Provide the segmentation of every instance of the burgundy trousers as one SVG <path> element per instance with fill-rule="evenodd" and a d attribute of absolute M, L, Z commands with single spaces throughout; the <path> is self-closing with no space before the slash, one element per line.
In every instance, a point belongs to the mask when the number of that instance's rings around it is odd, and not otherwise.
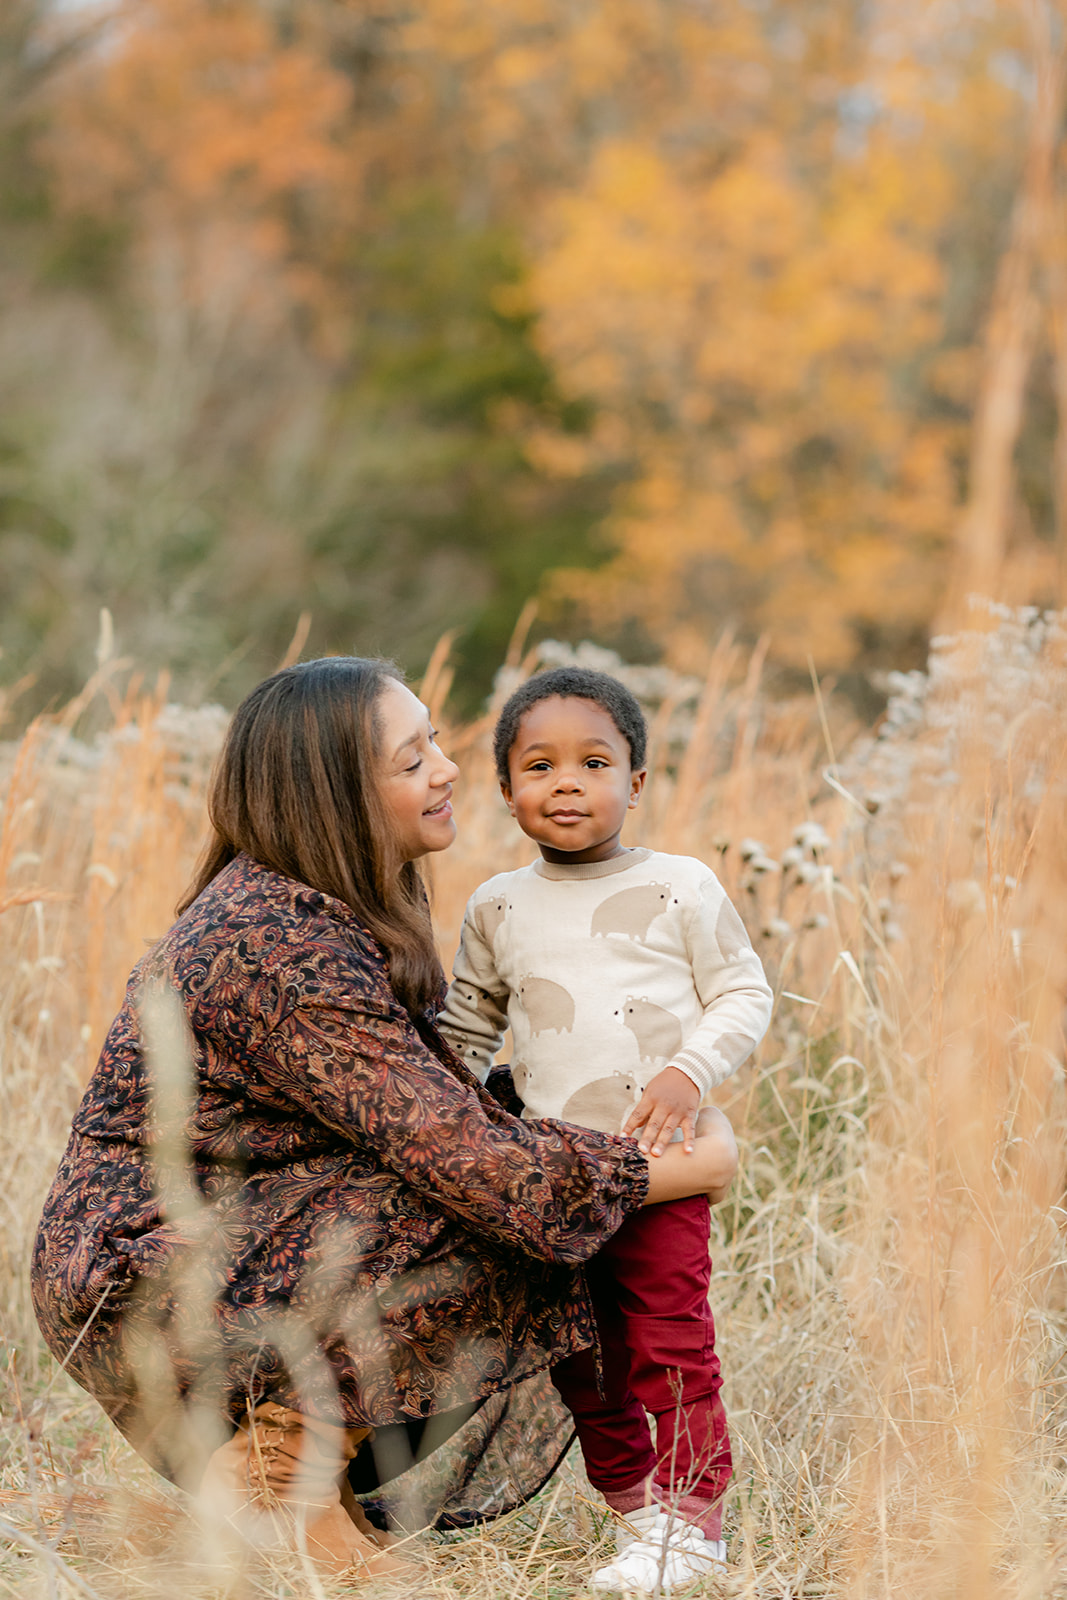
<path fill-rule="evenodd" d="M 721 1372 L 714 1346 L 714 1324 L 708 1301 L 711 1265 L 709 1251 L 709 1201 L 702 1196 L 646 1207 L 632 1214 L 585 1268 L 596 1315 L 603 1367 L 603 1392 L 599 1389 L 593 1351 L 583 1351 L 552 1368 L 553 1383 L 573 1416 L 590 1482 L 623 1514 L 642 1505 L 650 1478 L 654 1497 L 668 1502 L 710 1537 L 719 1538 L 722 1500 L 733 1466 L 721 1391 Z M 655 1419 L 655 1448 L 645 1412 Z"/>

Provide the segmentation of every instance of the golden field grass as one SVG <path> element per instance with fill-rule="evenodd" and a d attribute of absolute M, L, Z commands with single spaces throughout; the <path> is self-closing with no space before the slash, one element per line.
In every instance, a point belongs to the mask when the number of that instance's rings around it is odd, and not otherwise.
<path fill-rule="evenodd" d="M 1065 618 L 988 611 L 969 634 L 937 643 L 928 673 L 896 680 L 888 714 L 874 733 L 853 726 L 828 692 L 777 705 L 760 693 L 759 664 L 722 642 L 702 684 L 629 668 L 653 720 L 652 775 L 631 838 L 713 862 L 743 911 L 779 996 L 761 1052 L 720 1093 L 741 1142 L 741 1173 L 715 1218 L 713 1298 L 737 1463 L 727 1517 L 732 1575 L 703 1585 L 710 1595 L 1029 1600 L 1067 1594 L 1064 1171 L 1064 1006 L 1067 989 L 1067 645 Z M 106 660 L 77 702 L 0 747 L 0 1198 L 0 1595 L 137 1599 L 334 1595 L 340 1588 L 280 1564 L 221 1569 L 183 1498 L 151 1474 L 42 1349 L 30 1308 L 25 1268 L 40 1204 L 130 966 L 168 924 L 202 837 L 204 784 L 225 723 L 221 711 L 168 706 L 166 686 L 140 683 L 121 662 Z M 574 1456 L 535 1502 L 477 1535 L 430 1536 L 409 1593 L 455 1600 L 585 1595 L 595 1554 L 612 1536 Z M 483 877 L 528 858 L 495 790 L 486 721 L 441 735 L 461 764 L 458 844 L 433 865 L 435 914 L 447 965 L 467 894 Z M 433 703 L 447 694 L 447 664 L 434 661 L 424 691 Z"/>

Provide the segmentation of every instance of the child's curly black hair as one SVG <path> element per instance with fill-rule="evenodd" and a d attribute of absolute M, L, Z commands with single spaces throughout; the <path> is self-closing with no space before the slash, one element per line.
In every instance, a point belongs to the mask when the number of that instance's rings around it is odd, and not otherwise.
<path fill-rule="evenodd" d="M 505 702 L 494 730 L 493 749 L 497 775 L 501 783 L 509 782 L 508 758 L 516 737 L 522 716 L 537 703 L 550 697 L 579 698 L 592 701 L 608 713 L 630 748 L 631 770 L 638 771 L 645 765 L 647 742 L 647 726 L 638 701 L 622 683 L 608 674 L 587 668 L 566 666 L 540 672 L 523 683 Z"/>

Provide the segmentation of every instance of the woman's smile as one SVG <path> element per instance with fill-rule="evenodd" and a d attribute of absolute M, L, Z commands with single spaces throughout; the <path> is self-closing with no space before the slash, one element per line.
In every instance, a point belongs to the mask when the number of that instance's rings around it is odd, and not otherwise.
<path fill-rule="evenodd" d="M 389 814 L 399 861 L 409 861 L 447 848 L 456 835 L 451 800 L 458 769 L 440 749 L 427 709 L 406 686 L 391 680 L 382 692 L 378 705 L 382 751 L 382 796 Z"/>

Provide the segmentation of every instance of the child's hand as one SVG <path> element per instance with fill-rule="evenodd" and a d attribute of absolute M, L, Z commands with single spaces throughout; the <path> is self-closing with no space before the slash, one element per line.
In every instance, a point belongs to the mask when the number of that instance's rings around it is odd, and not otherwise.
<path fill-rule="evenodd" d="M 695 1113 L 700 1099 L 699 1090 L 689 1077 L 678 1068 L 667 1067 L 654 1077 L 645 1089 L 639 1102 L 627 1117 L 622 1129 L 624 1135 L 631 1136 L 643 1127 L 638 1143 L 642 1153 L 658 1156 L 677 1128 L 683 1127 L 685 1152 L 690 1153 L 693 1147 Z"/>

